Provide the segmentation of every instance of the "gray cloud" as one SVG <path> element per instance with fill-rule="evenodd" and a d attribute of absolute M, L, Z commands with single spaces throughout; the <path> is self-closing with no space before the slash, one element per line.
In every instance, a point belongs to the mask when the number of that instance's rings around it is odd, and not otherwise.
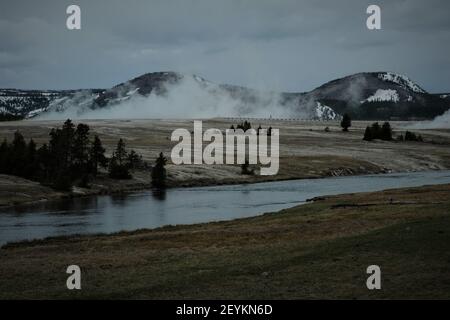
<path fill-rule="evenodd" d="M 257 88 L 290 91 L 307 91 L 329 80 L 356 72 L 387 70 L 406 74 L 428 90 L 434 92 L 450 91 L 450 59 L 448 54 L 450 47 L 450 21 L 447 16 L 450 8 L 450 2 L 441 0 L 423 1 L 416 0 L 376 1 L 382 8 L 382 31 L 370 31 L 365 28 L 366 8 L 373 1 L 363 0 L 324 1 L 272 0 L 130 0 L 34 1 L 15 0 L 0 4 L 0 87 L 39 88 L 70 88 L 109 87 L 146 72 L 168 70 L 198 74 L 214 82 L 239 84 Z M 80 4 L 82 11 L 82 31 L 68 31 L 65 27 L 65 8 L 72 3 Z"/>

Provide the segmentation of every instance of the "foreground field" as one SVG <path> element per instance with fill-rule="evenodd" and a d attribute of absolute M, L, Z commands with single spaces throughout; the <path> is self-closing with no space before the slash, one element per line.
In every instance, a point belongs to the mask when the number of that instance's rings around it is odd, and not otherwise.
<path fill-rule="evenodd" d="M 193 186 L 238 183 L 247 183 L 263 181 L 375 173 L 394 171 L 414 171 L 450 168 L 450 130 L 412 130 L 424 137 L 425 142 L 385 142 L 381 141 L 367 142 L 362 140 L 364 129 L 370 122 L 354 122 L 349 133 L 343 133 L 337 122 L 260 120 L 252 119 L 252 123 L 254 128 L 260 124 L 264 128 L 272 127 L 280 129 L 280 169 L 278 174 L 273 176 L 242 175 L 240 165 L 184 165 L 178 166 L 168 163 L 168 186 Z M 82 120 L 90 126 L 92 131 L 100 136 L 109 154 L 112 152 L 119 138 L 123 138 L 128 146 L 143 155 L 144 159 L 152 164 L 160 151 L 170 158 L 170 152 L 175 143 L 170 141 L 172 131 L 179 128 L 193 129 L 193 121 L 186 120 Z M 105 173 L 91 183 L 91 188 L 87 189 L 76 188 L 73 194 L 64 194 L 56 193 L 47 188 L 44 192 L 36 192 L 36 184 L 22 179 L 0 175 L 0 206 L 5 206 L 66 196 L 131 191 L 150 187 L 150 171 L 134 172 L 134 180 L 110 180 Z M 19 121 L 15 122 L 0 122 L 0 139 L 6 138 L 11 140 L 15 131 L 19 130 L 27 139 L 32 138 L 39 144 L 47 142 L 50 129 L 61 125 L 62 121 Z M 223 130 L 243 120 L 215 119 L 203 120 L 203 129 L 212 128 Z M 391 122 L 395 135 L 403 133 L 411 123 L 401 122 Z M 324 131 L 325 127 L 329 127 L 329 132 Z"/>
<path fill-rule="evenodd" d="M 225 222 L 173 227 L 107 235 L 59 238 L 8 245 L 0 249 L 0 298 L 142 298 L 159 299 L 192 298 L 216 299 L 257 298 L 271 299 L 322 298 L 377 298 L 450 298 L 450 184 L 328 197 L 309 204 L 258 217 Z M 72 264 L 78 264 L 82 270 L 82 291 L 70 291 L 66 289 L 66 267 Z M 366 288 L 366 267 L 373 264 L 380 265 L 382 273 L 382 289 L 371 291 Z"/>

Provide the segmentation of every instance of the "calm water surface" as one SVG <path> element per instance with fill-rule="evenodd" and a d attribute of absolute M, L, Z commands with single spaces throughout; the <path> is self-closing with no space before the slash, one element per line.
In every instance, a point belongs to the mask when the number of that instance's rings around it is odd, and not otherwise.
<path fill-rule="evenodd" d="M 153 228 L 166 225 L 189 224 L 249 217 L 294 206 L 303 203 L 307 199 L 318 196 L 358 192 L 375 191 L 392 188 L 409 187 L 436 184 L 450 183 L 450 170 L 422 172 L 310 179 L 240 185 L 170 189 L 163 194 L 158 194 L 148 191 L 126 195 L 108 195 L 49 202 L 0 210 L 0 245 L 10 242 L 64 235 L 96 233 L 109 233 L 124 230 L 134 230 L 142 228 Z"/>

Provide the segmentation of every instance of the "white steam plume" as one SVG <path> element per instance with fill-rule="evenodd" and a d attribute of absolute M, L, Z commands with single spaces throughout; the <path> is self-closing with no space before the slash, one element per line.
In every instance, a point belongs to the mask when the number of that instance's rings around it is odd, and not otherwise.
<path fill-rule="evenodd" d="M 448 110 L 443 114 L 434 118 L 433 120 L 429 121 L 422 121 L 414 124 L 410 126 L 409 127 L 413 129 L 450 129 L 450 110 Z"/>
<path fill-rule="evenodd" d="M 174 84 L 166 84 L 167 93 L 158 95 L 152 92 L 148 97 L 136 93 L 137 89 L 130 86 L 119 95 L 114 104 L 102 108 L 90 109 L 88 101 L 93 101 L 95 97 L 89 93 L 78 94 L 75 98 L 61 102 L 50 111 L 42 114 L 34 119 L 48 119 L 57 120 L 70 118 L 75 119 L 128 119 L 151 118 L 200 118 L 223 117 L 236 117 L 240 116 L 285 118 L 289 117 L 306 118 L 308 112 L 299 112 L 298 101 L 294 101 L 288 105 L 281 105 L 281 94 L 252 90 L 250 99 L 246 96 L 241 97 L 237 94 L 232 96 L 229 91 L 220 86 L 196 78 L 192 76 L 186 76 Z"/>

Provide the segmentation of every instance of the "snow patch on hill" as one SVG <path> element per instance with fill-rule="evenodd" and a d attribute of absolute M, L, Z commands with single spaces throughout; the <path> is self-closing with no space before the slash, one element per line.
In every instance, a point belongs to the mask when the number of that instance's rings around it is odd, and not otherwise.
<path fill-rule="evenodd" d="M 319 119 L 320 120 L 336 120 L 340 118 L 340 116 L 336 113 L 335 113 L 333 109 L 328 106 L 324 105 L 319 102 L 316 102 L 315 118 Z"/>
<path fill-rule="evenodd" d="M 385 101 L 398 102 L 400 99 L 398 94 L 396 90 L 388 89 L 378 89 L 375 93 L 375 94 L 371 96 L 362 102 L 381 102 Z"/>
<path fill-rule="evenodd" d="M 426 93 L 426 91 L 421 88 L 415 83 L 407 77 L 406 76 L 388 72 L 386 73 L 380 73 L 378 76 L 381 80 L 395 83 L 399 85 L 405 89 L 409 89 L 417 93 Z"/>

